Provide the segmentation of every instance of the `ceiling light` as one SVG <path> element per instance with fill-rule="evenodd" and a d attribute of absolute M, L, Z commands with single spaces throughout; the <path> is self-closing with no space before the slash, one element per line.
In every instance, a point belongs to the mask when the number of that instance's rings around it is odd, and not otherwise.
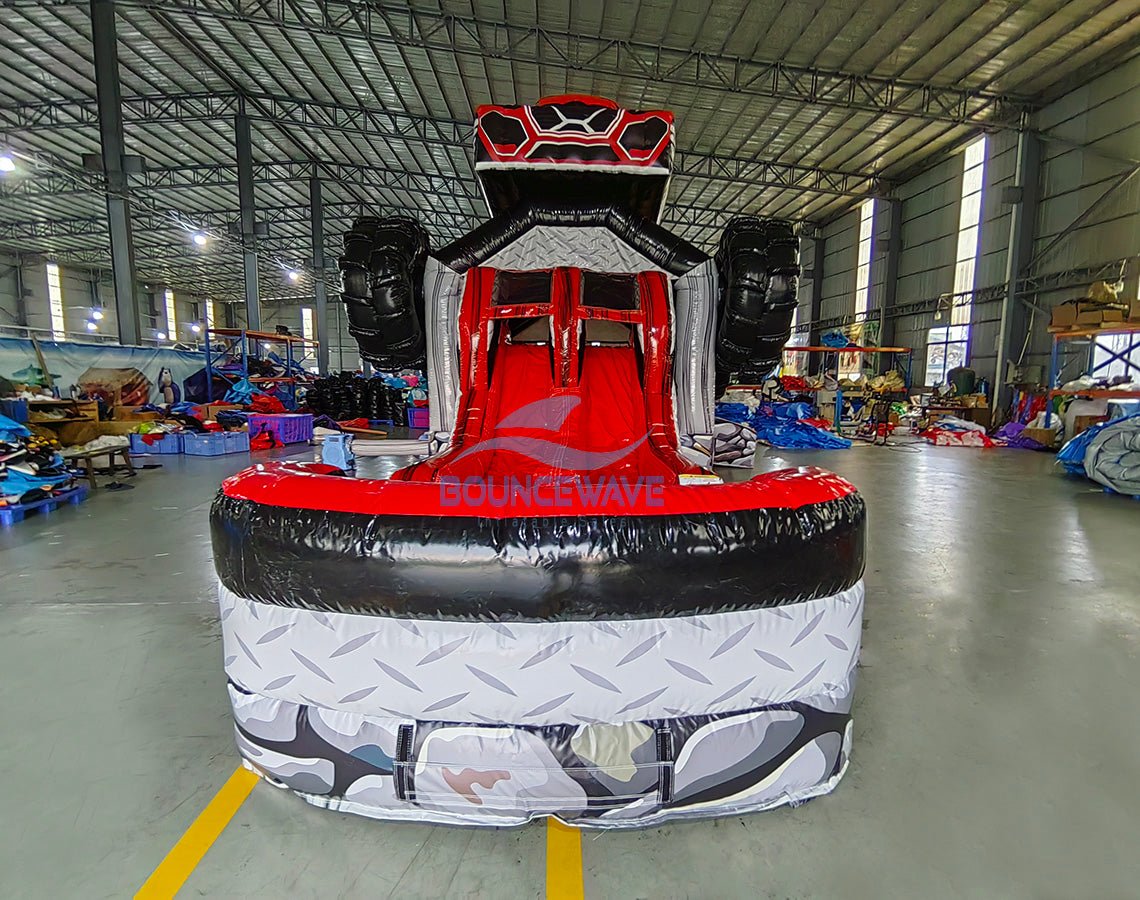
<path fill-rule="evenodd" d="M 15 160 L 11 154 L 7 152 L 0 153 L 0 173 L 10 173 L 15 171 L 16 167 Z"/>
<path fill-rule="evenodd" d="M 206 234 L 201 232 L 193 233 L 192 239 L 195 245 L 201 247 L 206 245 L 208 241 L 208 238 Z"/>
<path fill-rule="evenodd" d="M 288 275 L 289 280 L 293 282 L 299 281 L 301 276 L 301 272 L 297 270 L 289 270 Z"/>
<path fill-rule="evenodd" d="M 166 340 L 167 336 L 164 332 L 160 331 L 156 333 L 156 339 L 161 341 Z"/>
<path fill-rule="evenodd" d="M 198 323 L 193 323 L 190 327 L 191 331 L 196 334 L 201 332 L 201 327 Z"/>
<path fill-rule="evenodd" d="M 98 326 L 96 322 L 92 321 L 86 321 L 86 328 L 89 332 L 93 332 L 97 330 Z"/>
<path fill-rule="evenodd" d="M 95 309 L 92 313 L 92 318 L 96 321 L 100 321 L 104 318 L 104 314 L 100 309 Z"/>

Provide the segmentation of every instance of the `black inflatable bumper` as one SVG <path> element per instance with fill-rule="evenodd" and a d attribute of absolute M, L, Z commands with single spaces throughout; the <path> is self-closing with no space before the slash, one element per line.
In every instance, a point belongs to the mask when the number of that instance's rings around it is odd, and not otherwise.
<path fill-rule="evenodd" d="M 220 580 L 235 594 L 266 603 L 335 612 L 450 619 L 541 620 L 673 616 L 782 605 L 832 595 L 856 583 L 864 566 L 864 505 L 857 493 L 795 509 L 773 508 L 662 516 L 579 515 L 505 519 L 363 514 L 270 506 L 222 494 L 215 501 L 211 515 L 214 555 Z"/>

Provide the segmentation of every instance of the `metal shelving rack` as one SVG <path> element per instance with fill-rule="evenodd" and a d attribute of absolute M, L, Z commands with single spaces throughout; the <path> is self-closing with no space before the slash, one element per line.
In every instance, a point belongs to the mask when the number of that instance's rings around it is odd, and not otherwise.
<path fill-rule="evenodd" d="M 299 381 L 305 384 L 305 379 L 292 376 L 269 377 L 249 375 L 249 362 L 251 358 L 261 359 L 261 349 L 264 344 L 276 343 L 285 345 L 286 370 L 292 373 L 295 362 L 293 347 L 299 345 L 316 348 L 319 342 L 296 336 L 239 329 L 217 328 L 205 330 L 205 349 L 208 402 L 214 402 L 214 376 L 235 381 L 242 377 L 254 384 L 278 384 L 286 386 L 292 407 L 296 408 L 296 387 Z M 217 368 L 219 359 L 240 358 L 241 366 L 240 372 L 224 371 Z M 222 338 L 223 350 L 213 349 L 214 338 Z"/>
<path fill-rule="evenodd" d="M 910 393 L 913 353 L 912 348 L 896 347 L 876 347 L 854 346 L 840 348 L 823 346 L 788 346 L 783 349 L 785 353 L 795 352 L 820 353 L 824 355 L 820 368 L 835 376 L 839 383 L 839 355 L 843 353 L 856 353 L 861 355 L 876 354 L 887 354 L 900 357 L 902 362 L 892 361 L 893 365 L 898 367 L 902 373 L 904 382 L 904 393 Z M 841 428 L 844 390 L 840 387 L 836 391 L 834 426 L 838 432 Z M 828 354 L 834 354 L 834 358 L 829 358 Z"/>
<path fill-rule="evenodd" d="M 1087 356 L 1086 375 L 1095 375 L 1097 371 L 1119 360 L 1135 377 L 1140 378 L 1140 367 L 1131 361 L 1131 354 L 1140 348 L 1140 323 L 1124 323 L 1114 326 L 1066 330 L 1053 332 L 1048 381 L 1049 388 L 1045 412 L 1045 428 L 1051 427 L 1052 417 L 1052 398 L 1060 396 L 1070 396 L 1097 399 L 1128 400 L 1140 400 L 1140 391 L 1121 391 L 1101 389 L 1073 390 L 1061 390 L 1057 385 L 1060 374 L 1059 365 L 1061 345 L 1070 341 L 1086 341 L 1088 345 L 1086 349 Z M 1132 335 L 1127 348 L 1119 352 L 1105 349 L 1110 358 L 1103 363 L 1095 364 L 1093 349 L 1097 337 L 1121 334 Z"/>

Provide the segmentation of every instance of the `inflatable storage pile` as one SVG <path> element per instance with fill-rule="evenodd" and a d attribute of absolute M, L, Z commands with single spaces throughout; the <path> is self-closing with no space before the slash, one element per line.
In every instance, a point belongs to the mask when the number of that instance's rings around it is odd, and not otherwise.
<path fill-rule="evenodd" d="M 361 218 L 347 235 L 341 264 L 348 317 L 363 354 L 381 369 L 421 365 L 429 374 L 434 453 L 383 481 L 354 478 L 323 464 L 263 463 L 226 481 L 211 513 L 227 671 L 240 753 L 251 770 L 319 806 L 385 819 L 500 826 L 549 815 L 579 826 L 622 827 L 762 810 L 832 791 L 847 768 L 863 602 L 864 504 L 851 485 L 824 471 L 799 467 L 723 484 L 708 464 L 715 451 L 714 399 L 733 372 L 758 380 L 777 366 L 795 305 L 797 242 L 788 223 L 745 217 L 729 221 L 713 258 L 658 225 L 669 183 L 674 121 L 668 112 L 632 112 L 590 97 L 560 97 L 529 106 L 479 109 L 475 168 L 493 218 L 460 240 L 436 250 L 415 220 Z"/>

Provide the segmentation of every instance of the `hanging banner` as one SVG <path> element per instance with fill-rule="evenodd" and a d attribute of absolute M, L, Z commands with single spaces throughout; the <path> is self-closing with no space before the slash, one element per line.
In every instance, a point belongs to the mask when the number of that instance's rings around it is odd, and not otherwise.
<path fill-rule="evenodd" d="M 46 386 L 50 378 L 55 393 L 64 398 L 84 397 L 103 400 L 110 405 L 139 406 L 148 403 L 165 404 L 182 400 L 204 403 L 204 373 L 205 357 L 203 352 L 100 344 L 86 344 L 40 340 L 37 345 L 28 339 L 0 338 L 0 378 L 16 385 Z"/>

